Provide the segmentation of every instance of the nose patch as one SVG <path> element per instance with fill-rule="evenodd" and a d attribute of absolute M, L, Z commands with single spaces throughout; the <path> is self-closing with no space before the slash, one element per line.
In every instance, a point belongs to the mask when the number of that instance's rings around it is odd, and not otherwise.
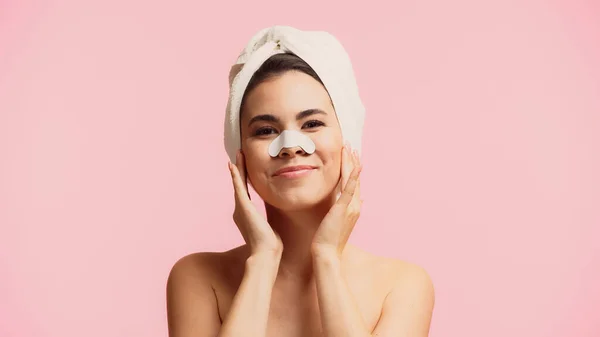
<path fill-rule="evenodd" d="M 298 146 L 302 148 L 306 153 L 310 154 L 314 153 L 315 149 L 315 145 L 311 138 L 305 135 L 301 132 L 294 130 L 283 130 L 279 136 L 275 138 L 269 146 L 268 150 L 271 157 L 277 157 L 283 148 L 290 148 Z"/>

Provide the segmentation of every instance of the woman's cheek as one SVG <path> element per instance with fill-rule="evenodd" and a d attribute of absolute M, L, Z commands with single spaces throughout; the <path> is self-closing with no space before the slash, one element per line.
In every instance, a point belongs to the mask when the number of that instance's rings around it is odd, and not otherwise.
<path fill-rule="evenodd" d="M 335 147 L 340 147 L 338 138 L 333 135 L 329 132 L 324 131 L 316 134 L 312 139 L 316 146 L 317 150 L 324 152 L 328 152 L 332 151 Z"/>
<path fill-rule="evenodd" d="M 263 149 L 260 146 L 252 148 L 249 152 L 246 159 L 248 164 L 248 170 L 249 174 L 252 178 L 254 184 L 261 186 L 267 183 L 267 179 L 270 157 L 268 154 L 266 149 Z M 260 152 L 263 150 L 264 154 Z"/>

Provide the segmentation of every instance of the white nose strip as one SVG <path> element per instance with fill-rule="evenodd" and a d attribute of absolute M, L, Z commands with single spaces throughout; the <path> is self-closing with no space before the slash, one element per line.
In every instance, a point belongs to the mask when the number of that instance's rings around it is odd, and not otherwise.
<path fill-rule="evenodd" d="M 284 130 L 278 137 L 274 139 L 270 145 L 268 150 L 271 157 L 275 157 L 279 155 L 279 154 L 283 148 L 289 148 L 298 146 L 302 148 L 306 153 L 310 154 L 314 153 L 315 149 L 315 145 L 313 141 L 309 137 L 298 131 L 294 130 Z"/>

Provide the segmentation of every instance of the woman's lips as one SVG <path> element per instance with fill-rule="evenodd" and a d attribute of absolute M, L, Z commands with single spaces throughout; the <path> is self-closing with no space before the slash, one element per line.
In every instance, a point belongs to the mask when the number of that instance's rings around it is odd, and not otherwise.
<path fill-rule="evenodd" d="M 293 166 L 284 168 L 279 170 L 275 172 L 274 176 L 277 176 L 287 178 L 295 178 L 305 176 L 309 174 L 314 170 L 317 168 L 315 167 L 303 165 L 301 166 Z"/>
<path fill-rule="evenodd" d="M 277 176 L 281 177 L 290 178 L 295 178 L 304 176 L 310 174 L 314 169 L 312 168 L 310 169 L 304 169 L 292 171 L 284 172 L 277 175 Z"/>

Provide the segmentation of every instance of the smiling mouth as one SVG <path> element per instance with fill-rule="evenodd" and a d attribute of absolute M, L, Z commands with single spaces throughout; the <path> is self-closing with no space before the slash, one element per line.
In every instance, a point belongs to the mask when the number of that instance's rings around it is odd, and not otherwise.
<path fill-rule="evenodd" d="M 310 173 L 316 169 L 316 167 L 310 166 L 292 166 L 294 167 L 289 167 L 281 169 L 275 172 L 274 176 L 279 177 L 291 178 L 304 176 Z"/>

